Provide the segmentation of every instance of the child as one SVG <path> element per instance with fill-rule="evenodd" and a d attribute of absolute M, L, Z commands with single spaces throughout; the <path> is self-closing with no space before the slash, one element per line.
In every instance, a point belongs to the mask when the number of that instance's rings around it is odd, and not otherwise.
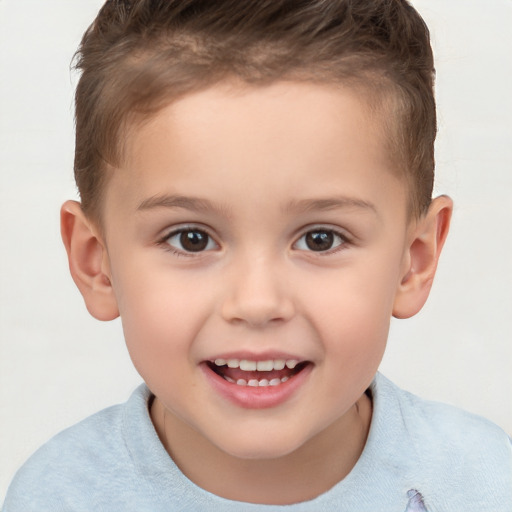
<path fill-rule="evenodd" d="M 75 172 L 82 203 L 66 202 L 62 209 L 62 233 L 73 277 L 92 316 L 105 321 L 121 316 L 128 351 L 145 382 L 124 405 L 107 409 L 64 432 L 40 449 L 19 472 L 9 491 L 3 511 L 176 510 L 506 511 L 512 506 L 512 452 L 509 438 L 491 423 L 446 406 L 425 402 L 399 389 L 377 372 L 385 347 L 391 317 L 406 318 L 418 312 L 426 300 L 449 225 L 452 203 L 446 196 L 432 200 L 434 138 L 436 130 L 432 58 L 427 29 L 410 4 L 400 0 L 261 0 L 248 2 L 185 0 L 109 0 L 85 35 L 77 59 L 82 75 L 76 93 L 77 130 Z"/>

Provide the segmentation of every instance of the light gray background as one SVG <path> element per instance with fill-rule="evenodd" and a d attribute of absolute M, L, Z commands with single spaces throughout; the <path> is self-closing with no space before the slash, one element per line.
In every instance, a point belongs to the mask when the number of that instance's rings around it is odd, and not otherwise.
<path fill-rule="evenodd" d="M 97 0 L 0 0 L 0 443 L 0 502 L 16 468 L 43 442 L 63 428 L 108 405 L 125 400 L 140 380 L 133 369 L 123 343 L 120 322 L 102 324 L 89 317 L 68 273 L 65 255 L 59 236 L 59 206 L 67 198 L 76 197 L 72 176 L 73 142 L 72 95 L 74 82 L 68 66 L 81 36 L 102 2 Z M 512 116 L 512 30 L 512 0 L 417 0 L 413 2 L 431 27 L 438 71 L 437 90 L 440 132 L 437 147 L 437 192 L 451 194 L 457 206 L 450 235 L 430 300 L 421 314 L 410 320 L 393 322 L 389 347 L 381 369 L 401 386 L 426 397 L 451 403 L 491 418 L 512 434 Z"/>

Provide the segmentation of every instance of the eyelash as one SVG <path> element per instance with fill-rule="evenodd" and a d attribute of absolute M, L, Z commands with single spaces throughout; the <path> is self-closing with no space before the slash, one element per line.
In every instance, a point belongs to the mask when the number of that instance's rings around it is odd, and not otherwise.
<path fill-rule="evenodd" d="M 193 226 L 185 226 L 174 230 L 162 237 L 157 243 L 162 246 L 168 251 L 179 257 L 192 257 L 204 253 L 213 249 L 207 247 L 212 241 L 218 247 L 219 245 L 209 233 L 207 230 Z M 339 243 L 335 247 L 325 250 L 316 251 L 312 249 L 298 249 L 321 256 L 325 256 L 334 254 L 344 249 L 350 241 L 346 234 L 331 228 L 319 227 L 315 227 L 304 232 L 293 245 L 294 248 L 299 242 L 310 234 L 327 233 L 339 239 Z M 184 249 L 179 249 L 171 245 L 169 240 L 179 235 L 183 235 L 185 233 L 200 233 L 208 238 L 206 248 L 196 251 L 188 251 Z"/>
<path fill-rule="evenodd" d="M 294 244 L 295 247 L 299 242 L 310 234 L 317 233 L 326 233 L 334 236 L 339 239 L 339 243 L 335 247 L 322 251 L 316 251 L 312 249 L 306 251 L 314 254 L 320 256 L 327 256 L 335 254 L 344 249 L 351 241 L 347 235 L 335 229 L 318 226 L 308 230 L 302 234 L 298 240 Z"/>
<path fill-rule="evenodd" d="M 207 247 L 212 241 L 218 248 L 218 244 L 215 242 L 213 237 L 203 228 L 192 226 L 187 226 L 174 230 L 168 233 L 156 243 L 161 246 L 166 250 L 179 257 L 192 257 L 207 251 L 212 249 L 207 249 L 207 248 L 197 251 L 188 251 L 184 249 L 179 249 L 171 245 L 169 241 L 174 237 L 187 233 L 200 233 L 207 237 Z"/>

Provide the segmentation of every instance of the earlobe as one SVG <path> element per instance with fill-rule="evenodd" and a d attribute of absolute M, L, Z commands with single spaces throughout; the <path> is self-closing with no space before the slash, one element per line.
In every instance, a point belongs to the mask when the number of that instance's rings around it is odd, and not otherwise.
<path fill-rule="evenodd" d="M 411 237 L 407 251 L 402 279 L 398 286 L 393 309 L 393 315 L 397 318 L 408 318 L 419 312 L 428 298 L 433 281 L 440 255 L 448 233 L 453 207 L 452 200 L 446 196 L 441 196 L 433 200 L 427 213 L 418 222 Z"/>
<path fill-rule="evenodd" d="M 67 252 L 70 271 L 73 279 L 82 294 L 87 308 L 91 315 L 100 320 L 108 321 L 117 318 L 119 314 L 117 303 L 112 286 L 107 253 L 104 243 L 95 227 L 85 216 L 79 203 L 75 201 L 68 201 L 61 207 L 61 235 Z"/>

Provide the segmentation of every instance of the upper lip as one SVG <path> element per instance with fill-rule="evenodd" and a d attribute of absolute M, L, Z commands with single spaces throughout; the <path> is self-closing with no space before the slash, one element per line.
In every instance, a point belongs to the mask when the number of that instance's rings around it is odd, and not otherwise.
<path fill-rule="evenodd" d="M 295 354 L 280 352 L 269 352 L 269 351 L 261 353 L 247 352 L 243 351 L 239 352 L 221 353 L 205 360 L 212 363 L 219 359 L 228 360 L 244 360 L 260 362 L 259 361 L 279 360 L 303 362 L 307 360 L 302 357 Z"/>

